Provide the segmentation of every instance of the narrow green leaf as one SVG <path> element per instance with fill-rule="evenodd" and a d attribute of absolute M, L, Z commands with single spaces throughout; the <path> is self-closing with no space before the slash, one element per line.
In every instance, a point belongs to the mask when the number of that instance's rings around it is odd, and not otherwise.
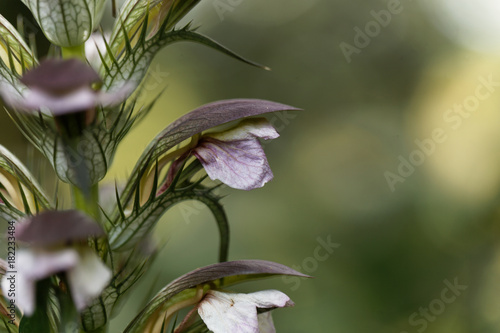
<path fill-rule="evenodd" d="M 270 70 L 270 68 L 247 59 L 241 56 L 227 48 L 221 44 L 204 35 L 191 31 L 182 29 L 184 30 L 179 30 L 180 33 L 177 37 L 179 41 L 187 41 L 196 42 L 214 49 L 235 59 L 243 62 L 250 65 L 266 70 Z M 168 39 L 168 35 L 164 37 Z"/>
<path fill-rule="evenodd" d="M 4 17 L 0 15 L 0 85 L 6 85 L 12 87 L 10 94 L 20 94 L 25 88 L 18 79 L 23 74 L 25 70 L 30 68 L 36 64 L 37 62 L 36 58 L 31 50 L 26 44 L 22 37 L 17 31 Z"/>
<path fill-rule="evenodd" d="M 144 30 L 144 37 L 150 39 L 159 33 L 169 30 L 197 4 L 201 0 L 128 0 L 122 6 L 120 10 L 120 14 L 115 23 L 109 40 L 110 56 L 117 56 L 123 54 L 123 50 L 126 46 L 126 39 L 133 42 L 131 45 L 134 46 L 139 31 Z"/>
<path fill-rule="evenodd" d="M 21 182 L 18 180 L 18 186 L 20 194 L 22 199 L 24 211 L 27 215 L 32 215 L 31 209 L 27 198 L 24 190 L 23 189 Z"/>
<path fill-rule="evenodd" d="M 224 262 L 228 260 L 229 244 L 230 235 L 229 230 L 229 225 L 227 217 L 225 211 L 223 207 L 220 203 L 218 198 L 209 193 L 198 196 L 197 200 L 204 203 L 210 210 L 216 220 L 218 226 L 220 237 L 219 262 Z"/>
<path fill-rule="evenodd" d="M 100 297 L 93 301 L 91 305 L 81 313 L 81 319 L 82 325 L 85 331 L 92 331 L 97 330 L 105 326 L 114 313 L 116 309 L 120 307 L 120 302 L 127 299 L 122 300 L 123 296 L 143 275 L 147 270 L 150 264 L 154 259 L 156 254 L 150 255 L 146 257 L 138 250 L 136 249 L 133 251 L 121 254 L 118 259 L 119 267 L 113 265 L 113 278 L 108 287 L 102 293 Z"/>
<path fill-rule="evenodd" d="M 101 75 L 104 79 L 104 85 L 108 91 L 118 89 L 123 86 L 126 82 L 134 82 L 138 85 L 142 81 L 146 74 L 150 64 L 159 50 L 166 46 L 179 41 L 187 41 L 196 42 L 207 46 L 248 64 L 265 69 L 269 68 L 246 59 L 240 56 L 222 45 L 203 35 L 190 30 L 186 28 L 171 31 L 166 33 L 158 34 L 153 38 L 149 39 L 138 37 L 138 41 L 134 44 L 129 40 L 127 36 L 123 38 L 124 47 L 120 53 L 116 55 L 116 59 L 110 59 L 105 61 L 101 68 Z M 114 51 L 109 48 L 108 53 Z"/>
<path fill-rule="evenodd" d="M 13 324 L 9 324 L 3 316 L 1 317 L 3 324 L 3 329 L 1 326 L 0 332 L 13 333 L 19 332 L 17 327 L 12 325 Z"/>
<path fill-rule="evenodd" d="M 6 65 L 12 65 L 15 70 L 9 74 L 19 76 L 23 74 L 23 68 L 30 68 L 37 63 L 32 51 L 27 45 L 22 37 L 16 29 L 0 14 L 0 62 Z M 10 56 L 11 60 L 8 60 Z"/>
<path fill-rule="evenodd" d="M 115 191 L 117 206 L 117 208 L 120 214 L 120 217 L 123 221 L 126 217 L 125 216 L 124 210 L 121 204 L 121 201 L 119 196 L 118 189 L 117 185 L 115 183 Z M 117 226 L 115 225 L 114 225 L 115 227 Z"/>
<path fill-rule="evenodd" d="M 226 215 L 222 206 L 219 202 L 219 198 L 204 189 L 195 188 L 181 191 L 173 190 L 169 190 L 155 198 L 151 197 L 148 201 L 141 206 L 137 194 L 136 196 L 133 213 L 124 220 L 122 214 L 119 219 L 114 221 L 114 226 L 109 232 L 110 247 L 114 250 L 118 250 L 123 251 L 132 248 L 147 235 L 152 231 L 165 212 L 176 204 L 183 201 L 190 200 L 197 200 L 205 204 L 211 211 L 216 221 L 219 231 L 220 238 L 219 257 L 219 261 L 226 261 L 228 257 L 229 239 L 229 224 Z M 135 193 L 139 193 L 137 189 Z"/>
<path fill-rule="evenodd" d="M 125 103 L 121 106 L 102 111 L 112 124 L 108 129 L 106 120 L 98 124 L 87 127 L 84 131 L 78 142 L 74 142 L 70 145 L 64 142 L 56 128 L 53 118 L 38 112 L 38 116 L 17 112 L 7 112 L 11 118 L 23 134 L 51 163 L 59 178 L 65 182 L 80 185 L 87 182 L 94 184 L 102 179 L 110 166 L 119 143 L 139 119 L 150 110 L 151 104 L 135 115 L 134 114 L 135 100 L 130 103 Z M 86 175 L 86 179 L 81 179 L 82 173 Z"/>
<path fill-rule="evenodd" d="M 206 333 L 210 332 L 203 321 L 204 320 L 199 319 L 188 328 L 184 331 L 182 332 L 185 333 Z"/>
<path fill-rule="evenodd" d="M 0 214 L 7 219 L 17 219 L 25 214 L 31 213 L 31 209 L 39 205 L 44 209 L 50 209 L 52 205 L 45 194 L 43 190 L 36 180 L 23 164 L 11 153 L 4 147 L 0 145 L 0 176 L 2 173 L 5 181 L 9 181 L 11 186 L 13 186 L 17 191 L 17 201 L 20 201 L 21 205 L 17 204 L 17 206 L 2 195 L 0 197 L 5 204 L 0 204 Z M 32 208 L 30 204 L 34 205 Z M 33 203 L 31 200 L 33 197 Z"/>

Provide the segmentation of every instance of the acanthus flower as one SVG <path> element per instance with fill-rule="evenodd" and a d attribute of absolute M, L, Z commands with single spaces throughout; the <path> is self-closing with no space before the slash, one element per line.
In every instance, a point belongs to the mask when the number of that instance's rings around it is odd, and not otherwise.
<path fill-rule="evenodd" d="M 95 118 L 97 106 L 110 106 L 118 104 L 127 98 L 133 88 L 132 84 L 123 86 L 120 90 L 113 92 L 104 92 L 93 89 L 93 85 L 99 85 L 101 81 L 100 77 L 90 66 L 75 58 L 66 60 L 54 58 L 42 61 L 40 65 L 26 72 L 19 80 L 27 87 L 20 95 L 12 86 L 6 85 L 0 86 L 0 93 L 6 104 L 17 111 L 30 112 L 39 111 L 52 114 L 58 123 L 64 127 L 71 134 L 80 132 L 86 126 L 93 122 Z"/>
<path fill-rule="evenodd" d="M 25 315 L 30 316 L 35 312 L 35 296 L 37 292 L 37 282 L 58 274 L 64 274 L 75 306 L 78 311 L 83 310 L 95 297 L 99 296 L 111 279 L 111 271 L 86 243 L 89 237 L 102 236 L 105 232 L 92 219 L 77 211 L 47 211 L 38 215 L 28 218 L 17 223 L 15 235 L 16 239 L 30 246 L 17 251 L 16 265 L 18 269 L 17 274 L 17 293 L 14 300 Z M 2 280 L 2 290 L 8 290 L 9 281 L 5 275 Z"/>
<path fill-rule="evenodd" d="M 276 290 L 268 290 L 256 292 L 248 294 L 236 293 L 229 293 L 213 290 L 209 290 L 203 299 L 198 305 L 198 313 L 208 328 L 215 333 L 275 333 L 274 325 L 269 311 L 276 308 L 290 307 L 295 305 L 286 294 Z M 262 309 L 266 312 L 259 313 Z"/>
<path fill-rule="evenodd" d="M 213 180 L 217 179 L 229 186 L 236 189 L 249 190 L 262 187 L 274 177 L 259 139 L 268 140 L 278 138 L 279 134 L 271 124 L 263 118 L 245 120 L 241 122 L 236 126 L 226 131 L 206 134 L 201 137 L 197 145 L 192 151 L 193 155 L 199 160 L 205 169 L 209 177 Z"/>
<path fill-rule="evenodd" d="M 172 161 L 164 182 L 159 188 L 157 196 L 162 194 L 172 183 L 178 171 L 190 156 L 196 157 L 200 161 L 211 180 L 218 180 L 232 188 L 244 190 L 250 190 L 263 187 L 268 182 L 273 179 L 273 174 L 262 146 L 259 139 L 268 140 L 278 138 L 279 134 L 273 126 L 264 118 L 253 118 L 243 120 L 232 128 L 218 132 L 211 132 L 193 136 L 189 144 L 163 157 L 159 162 L 159 169 L 163 168 L 168 162 Z M 142 191 L 142 204 L 147 200 L 147 196 L 152 188 L 152 184 L 156 170 L 152 170 L 143 184 Z"/>

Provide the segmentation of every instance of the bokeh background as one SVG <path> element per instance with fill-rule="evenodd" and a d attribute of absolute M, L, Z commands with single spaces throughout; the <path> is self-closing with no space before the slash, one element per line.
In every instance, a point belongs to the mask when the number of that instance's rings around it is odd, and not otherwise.
<path fill-rule="evenodd" d="M 232 224 L 231 259 L 265 259 L 283 263 L 316 277 L 310 280 L 276 279 L 245 284 L 237 290 L 279 289 L 289 294 L 296 303 L 295 308 L 275 311 L 275 322 L 279 332 L 356 332 L 405 333 L 417 332 L 484 333 L 500 331 L 500 208 L 500 6 L 496 0 L 343 1 L 335 0 L 204 0 L 185 20 L 201 26 L 199 30 L 247 57 L 273 68 L 270 72 L 252 68 L 199 45 L 184 43 L 171 45 L 158 55 L 147 78 L 144 102 L 150 101 L 167 88 L 150 116 L 131 133 L 119 150 L 107 182 L 123 181 L 148 142 L 174 119 L 199 105 L 221 99 L 243 97 L 268 99 L 300 107 L 305 111 L 271 116 L 282 137 L 264 146 L 276 178 L 262 189 L 246 192 L 224 189 L 226 208 Z M 209 211 L 190 201 L 167 212 L 154 234 L 157 244 L 164 244 L 155 265 L 135 291 L 112 329 L 118 333 L 148 295 L 183 273 L 217 261 L 218 232 Z M 0 142 L 25 160 L 33 154 L 4 111 L 0 112 Z M 18 0 L 1 1 L 0 12 L 13 21 L 20 12 L 28 17 Z M 39 37 L 39 54 L 47 47 Z M 326 251 L 321 244 L 330 244 Z"/>

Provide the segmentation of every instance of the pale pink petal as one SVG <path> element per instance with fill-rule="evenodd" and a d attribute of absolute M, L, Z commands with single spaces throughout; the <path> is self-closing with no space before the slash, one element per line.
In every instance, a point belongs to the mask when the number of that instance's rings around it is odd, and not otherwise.
<path fill-rule="evenodd" d="M 130 82 L 126 83 L 119 89 L 109 92 L 99 92 L 92 89 L 91 84 L 101 81 L 98 75 L 89 65 L 76 59 L 65 60 L 61 59 L 50 59 L 42 61 L 40 65 L 25 73 L 20 80 L 27 87 L 20 93 L 11 86 L 4 84 L 0 85 L 0 95 L 3 99 L 5 104 L 19 111 L 32 112 L 40 110 L 44 112 L 50 111 L 53 115 L 57 116 L 90 110 L 99 105 L 108 106 L 114 106 L 124 101 L 133 91 L 137 84 Z"/>
<path fill-rule="evenodd" d="M 268 139 L 272 139 L 279 136 L 275 129 L 264 119 L 252 119 L 241 122 L 237 127 L 224 132 L 204 135 L 201 139 L 197 147 L 193 149 L 193 154 L 199 159 L 206 171 L 209 177 L 213 180 L 217 179 L 229 186 L 238 189 L 249 190 L 262 187 L 266 183 L 272 179 L 273 175 L 261 144 L 260 145 L 259 138 Z"/>
<path fill-rule="evenodd" d="M 47 210 L 36 215 L 22 220 L 16 223 L 16 228 L 15 235 L 18 240 L 35 246 L 42 247 L 67 244 L 68 242 L 85 241 L 91 236 L 100 236 L 104 235 L 104 230 L 89 216 L 78 210 L 54 211 Z"/>
<path fill-rule="evenodd" d="M 39 65 L 24 73 L 20 80 L 25 85 L 31 89 L 38 89 L 52 95 L 62 95 L 76 90 L 82 87 L 89 87 L 94 83 L 101 81 L 97 72 L 90 67 L 87 63 L 76 58 L 65 59 L 57 58 L 48 58 L 41 61 Z"/>

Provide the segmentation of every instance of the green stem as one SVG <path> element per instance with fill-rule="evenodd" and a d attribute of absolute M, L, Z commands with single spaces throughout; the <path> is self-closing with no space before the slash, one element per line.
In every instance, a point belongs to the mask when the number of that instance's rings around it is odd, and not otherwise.
<path fill-rule="evenodd" d="M 56 289 L 56 294 L 58 298 L 60 306 L 60 314 L 59 333 L 73 333 L 78 326 L 78 312 L 75 307 L 73 299 L 71 294 L 68 290 L 64 291 L 60 289 Z M 59 276 L 62 283 L 69 289 L 68 279 L 67 281 L 66 273 L 59 274 Z"/>
<path fill-rule="evenodd" d="M 99 195 L 99 188 L 98 184 L 90 186 L 90 192 L 87 196 L 79 187 L 73 185 L 72 187 L 73 193 L 74 207 L 86 213 L 90 216 L 94 218 L 95 220 L 100 221 Z"/>
<path fill-rule="evenodd" d="M 61 47 L 62 53 L 62 57 L 66 59 L 71 58 L 77 58 L 82 60 L 86 60 L 85 52 L 85 48 L 84 44 L 80 45 L 71 47 Z"/>

